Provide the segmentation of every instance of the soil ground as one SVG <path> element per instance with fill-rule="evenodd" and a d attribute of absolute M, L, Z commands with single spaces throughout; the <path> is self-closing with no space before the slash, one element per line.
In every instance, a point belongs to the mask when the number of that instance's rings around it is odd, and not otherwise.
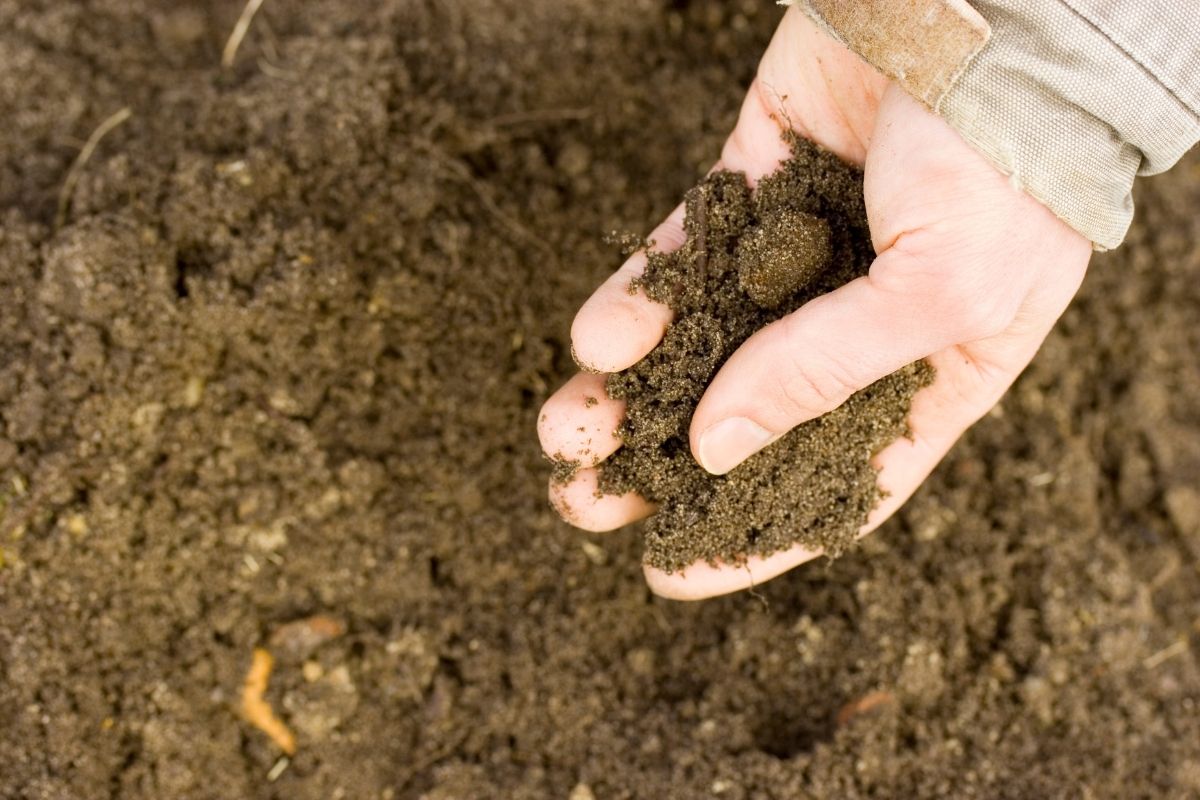
<path fill-rule="evenodd" d="M 0 0 L 0 686 L 0 798 L 674 798 L 979 797 L 1180 798 L 1200 796 L 1200 406 L 1200 280 L 1200 159 L 1142 185 L 1137 222 L 1125 249 L 1097 259 L 1080 297 L 1006 401 L 967 436 L 905 510 L 855 551 L 828 566 L 813 564 L 749 593 L 689 606 L 651 598 L 639 577 L 640 541 L 629 532 L 587 538 L 557 522 L 544 497 L 545 473 L 533 427 L 541 400 L 573 370 L 566 335 L 575 307 L 620 258 L 601 241 L 608 230 L 648 230 L 708 168 L 779 11 L 768 3 L 549 0 L 264 4 L 229 71 L 218 64 L 243 3 Z M 293 758 L 237 714 L 256 647 L 276 655 L 264 699 L 297 738 Z M 88 134 L 125 106 L 132 115 L 105 136 L 79 175 L 63 227 L 55 229 L 60 189 Z"/>

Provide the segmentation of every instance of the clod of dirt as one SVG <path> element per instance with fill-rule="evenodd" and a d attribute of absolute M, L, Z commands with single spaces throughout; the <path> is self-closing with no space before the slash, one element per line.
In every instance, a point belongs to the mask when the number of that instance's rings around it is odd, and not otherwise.
<path fill-rule="evenodd" d="M 782 212 L 767 216 L 740 240 L 737 255 L 740 287 L 761 307 L 775 309 L 810 281 L 827 265 L 831 256 L 829 224 L 819 217 L 786 208 Z"/>
<path fill-rule="evenodd" d="M 725 476 L 710 476 L 691 456 L 688 430 L 693 413 L 705 389 L 726 359 L 753 333 L 813 299 L 867 272 L 873 257 L 858 171 L 803 139 L 791 139 L 792 157 L 751 192 L 742 174 L 716 171 L 686 195 L 685 245 L 671 253 L 650 253 L 645 273 L 632 287 L 671 307 L 676 317 L 659 346 L 637 365 L 608 379 L 608 394 L 627 403 L 627 416 L 619 431 L 625 446 L 601 469 L 600 491 L 619 495 L 634 490 L 661 507 L 646 527 L 645 561 L 670 572 L 697 561 L 739 563 L 751 555 L 766 555 L 796 544 L 837 556 L 851 544 L 881 495 L 871 457 L 887 444 L 907 433 L 906 420 L 913 394 L 932 380 L 933 370 L 924 361 L 909 366 L 855 394 L 841 408 L 799 427 Z"/>

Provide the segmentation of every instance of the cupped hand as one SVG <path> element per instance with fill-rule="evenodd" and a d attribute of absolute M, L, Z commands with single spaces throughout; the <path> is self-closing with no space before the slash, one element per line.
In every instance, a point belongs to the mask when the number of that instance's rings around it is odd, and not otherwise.
<path fill-rule="evenodd" d="M 753 335 L 720 369 L 693 415 L 689 436 L 694 458 L 711 473 L 723 474 L 794 427 L 834 409 L 855 392 L 918 358 L 928 358 L 937 371 L 935 382 L 915 396 L 910 417 L 911 438 L 897 440 L 876 456 L 880 487 L 887 493 L 861 531 L 868 534 L 902 505 L 962 433 L 994 405 L 1030 360 L 1081 284 L 1091 252 L 1090 244 L 1033 198 L 1021 192 L 942 121 L 792 9 L 783 17 L 716 167 L 744 172 L 752 184 L 789 155 L 780 130 L 784 125 L 864 169 L 865 200 L 876 257 L 867 275 L 811 302 Z M 567 521 L 589 531 L 608 531 L 653 514 L 653 506 L 638 495 L 597 495 L 597 467 L 621 445 L 613 433 L 624 415 L 623 405 L 604 394 L 604 374 L 632 366 L 657 345 L 672 317 L 669 309 L 627 289 L 646 266 L 645 253 L 637 253 L 597 290 L 576 315 L 571 334 L 576 358 L 589 372 L 580 372 L 547 401 L 540 416 L 539 436 L 548 455 L 584 464 L 568 484 L 550 483 L 551 501 Z M 647 567 L 644 575 L 653 591 L 669 598 L 698 599 L 748 588 L 820 555 L 796 546 L 742 565 L 697 563 L 673 574 Z M 671 250 L 684 242 L 680 206 L 650 236 L 658 249 Z"/>

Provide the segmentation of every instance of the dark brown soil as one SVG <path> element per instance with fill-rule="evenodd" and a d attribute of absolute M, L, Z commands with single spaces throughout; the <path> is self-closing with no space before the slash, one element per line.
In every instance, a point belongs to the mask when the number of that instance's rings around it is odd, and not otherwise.
<path fill-rule="evenodd" d="M 587 538 L 557 522 L 544 497 L 545 466 L 533 431 L 540 402 L 573 370 L 566 336 L 573 311 L 617 261 L 602 232 L 647 228 L 670 210 L 716 155 L 779 10 L 763 2 L 416 2 L 263 4 L 231 70 L 217 66 L 242 2 L 0 0 L 0 703 L 0 798 L 154 798 L 597 798 L 1057 797 L 1184 798 L 1200 794 L 1200 574 L 1200 326 L 1200 164 L 1194 159 L 1144 186 L 1129 246 L 1097 261 L 1079 300 L 1001 408 L 973 429 L 906 509 L 847 558 L 797 571 L 747 594 L 687 606 L 650 597 L 639 574 L 641 543 L 629 534 Z M 297 738 L 293 759 L 237 713 L 255 647 L 275 654 L 264 699 Z M 104 138 L 80 174 L 65 227 L 53 230 L 59 191 L 84 139 L 123 106 L 133 115 Z"/>
<path fill-rule="evenodd" d="M 836 411 L 798 427 L 726 475 L 712 477 L 691 457 L 688 428 L 704 391 L 724 362 L 752 333 L 811 300 L 867 272 L 874 257 L 863 200 L 861 172 L 803 140 L 792 137 L 792 157 L 761 181 L 752 196 L 743 174 L 716 171 L 686 194 L 685 243 L 672 253 L 649 251 L 645 273 L 631 289 L 671 307 L 676 314 L 661 343 L 638 364 L 607 379 L 608 394 L 627 403 L 626 418 L 619 431 L 624 445 L 601 469 L 600 490 L 618 495 L 635 491 L 658 505 L 659 511 L 645 526 L 645 562 L 666 571 L 678 570 L 699 560 L 738 563 L 750 555 L 767 555 L 798 543 L 837 557 L 853 542 L 881 495 L 870 459 L 907 430 L 905 422 L 913 394 L 932 379 L 932 369 L 923 362 L 905 368 L 858 393 Z"/>

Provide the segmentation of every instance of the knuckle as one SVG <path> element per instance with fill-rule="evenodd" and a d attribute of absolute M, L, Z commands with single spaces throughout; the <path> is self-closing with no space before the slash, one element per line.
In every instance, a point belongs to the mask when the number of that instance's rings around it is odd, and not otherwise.
<path fill-rule="evenodd" d="M 744 125 L 738 124 L 726 140 L 721 151 L 720 160 L 722 164 L 740 164 L 745 163 L 751 150 L 746 138 L 747 134 Z"/>
<path fill-rule="evenodd" d="M 963 341 L 985 338 L 1001 333 L 1011 324 L 1018 312 L 1023 295 L 1017 285 L 1003 282 L 998 264 L 970 257 L 970 248 L 949 246 L 943 243 L 935 248 L 916 234 L 893 245 L 887 269 L 870 273 L 871 281 L 892 296 L 916 303 L 927 313 L 933 312 Z M 947 251 L 961 253 L 962 258 L 951 258 L 944 255 Z M 931 259 L 926 254 L 931 251 L 942 253 L 942 257 Z"/>
<path fill-rule="evenodd" d="M 849 397 L 850 392 L 842 392 L 828 379 L 823 376 L 819 378 L 810 366 L 796 364 L 780 382 L 780 398 L 789 416 L 808 419 L 821 415 L 837 407 Z"/>
<path fill-rule="evenodd" d="M 789 417 L 811 418 L 825 413 L 842 404 L 857 388 L 845 368 L 839 365 L 837 359 L 825 356 L 810 342 L 803 342 L 797 332 L 797 325 L 786 318 L 781 323 L 784 327 L 785 351 L 787 356 L 785 368 L 775 373 L 778 387 L 778 403 Z"/>
<path fill-rule="evenodd" d="M 1011 311 L 1003 305 L 992 304 L 976 312 L 970 331 L 975 339 L 982 339 L 996 336 L 1004 332 L 1015 318 L 1015 310 Z"/>
<path fill-rule="evenodd" d="M 1011 324 L 1017 313 L 1019 303 L 1013 301 L 1003 287 L 989 285 L 980 281 L 960 280 L 952 282 L 940 297 L 944 309 L 957 323 L 963 339 L 968 340 L 987 338 L 1001 333 Z"/>

